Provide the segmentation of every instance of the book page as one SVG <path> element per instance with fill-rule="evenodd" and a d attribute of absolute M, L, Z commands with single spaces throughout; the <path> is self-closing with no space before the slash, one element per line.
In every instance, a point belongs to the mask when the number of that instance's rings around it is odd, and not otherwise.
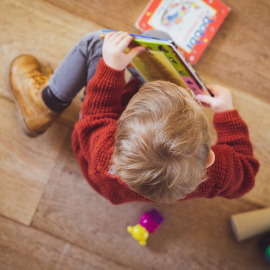
<path fill-rule="evenodd" d="M 132 64 L 138 71 L 145 80 L 147 82 L 158 80 L 170 81 L 171 82 L 186 89 L 188 89 L 185 83 L 181 78 L 169 61 L 162 52 L 148 51 L 140 54 L 132 60 Z"/>

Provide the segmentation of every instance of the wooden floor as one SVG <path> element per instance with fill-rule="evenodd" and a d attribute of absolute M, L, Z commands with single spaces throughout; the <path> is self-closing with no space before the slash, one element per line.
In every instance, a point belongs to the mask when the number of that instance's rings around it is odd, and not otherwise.
<path fill-rule="evenodd" d="M 23 53 L 33 54 L 46 64 L 56 68 L 65 55 L 82 36 L 90 31 L 106 28 L 138 32 L 134 27 L 134 23 L 149 0 L 104 1 L 72 0 L 0 0 L 0 52 L 1 56 L 0 75 L 0 117 L 1 121 L 0 138 L 0 270 L 73 269 L 189 269 L 193 270 L 248 269 L 252 270 L 270 269 L 257 246 L 259 236 L 237 244 L 232 234 L 228 220 L 232 214 L 251 210 L 270 205 L 270 116 L 270 49 L 270 2 L 266 0 L 255 1 L 251 0 L 222 0 L 233 9 L 225 22 L 195 67 L 206 82 L 221 84 L 232 89 L 234 104 L 249 127 L 256 157 L 260 160 L 261 166 L 255 188 L 243 198 L 235 200 L 215 199 L 196 199 L 173 205 L 167 205 L 143 203 L 131 203 L 118 206 L 113 206 L 92 190 L 84 179 L 71 149 L 71 132 L 80 112 L 80 94 L 57 122 L 44 134 L 37 138 L 29 138 L 22 134 L 17 121 L 15 105 L 9 93 L 8 78 L 9 65 L 16 56 Z M 135 225 L 143 212 L 154 207 L 165 216 L 165 221 L 157 232 L 150 236 L 147 247 L 141 247 L 128 234 L 125 228 L 129 225 Z M 205 110 L 211 122 L 214 114 L 209 110 Z M 212 142 L 216 141 L 216 135 L 212 125 Z"/>

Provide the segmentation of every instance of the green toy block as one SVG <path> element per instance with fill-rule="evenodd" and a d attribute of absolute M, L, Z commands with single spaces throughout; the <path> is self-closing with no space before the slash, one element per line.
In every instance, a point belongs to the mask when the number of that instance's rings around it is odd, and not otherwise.
<path fill-rule="evenodd" d="M 266 249 L 265 255 L 269 258 L 270 261 L 270 244 Z"/>

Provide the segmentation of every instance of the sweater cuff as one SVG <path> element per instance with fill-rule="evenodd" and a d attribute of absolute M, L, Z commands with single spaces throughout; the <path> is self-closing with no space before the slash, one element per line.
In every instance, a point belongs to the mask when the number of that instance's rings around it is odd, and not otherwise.
<path fill-rule="evenodd" d="M 227 111 L 220 113 L 215 113 L 213 122 L 218 136 L 218 141 L 219 141 L 230 136 L 238 134 L 248 134 L 248 129 L 245 122 L 242 119 L 237 110 L 229 110 L 231 111 Z"/>
<path fill-rule="evenodd" d="M 214 116 L 214 124 L 223 123 L 233 123 L 231 122 L 240 119 L 238 118 L 242 119 L 241 118 L 237 110 L 229 110 L 231 111 L 227 111 L 219 113 L 215 113 Z"/>
<path fill-rule="evenodd" d="M 120 70 L 116 70 L 106 65 L 103 58 L 101 58 L 97 66 L 97 69 L 93 79 L 95 79 L 96 82 L 107 88 L 112 88 L 119 87 L 124 81 L 124 74 L 125 70 L 119 71 Z M 95 89 L 96 91 L 104 89 L 101 86 L 101 88 L 97 88 Z"/>

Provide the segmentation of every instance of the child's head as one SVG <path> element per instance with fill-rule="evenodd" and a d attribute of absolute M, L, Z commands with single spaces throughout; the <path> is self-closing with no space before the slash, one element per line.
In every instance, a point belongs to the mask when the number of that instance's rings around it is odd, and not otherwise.
<path fill-rule="evenodd" d="M 208 121 L 199 104 L 194 100 L 194 96 L 188 91 L 174 84 L 163 81 L 156 81 L 154 82 L 146 83 L 132 99 L 118 121 L 118 128 L 115 137 L 115 148 L 112 160 L 115 170 L 114 174 L 118 176 L 134 191 L 151 200 L 158 202 L 174 202 L 184 197 L 196 189 L 198 185 L 206 179 L 206 164 L 210 149 L 210 142 Z"/>

